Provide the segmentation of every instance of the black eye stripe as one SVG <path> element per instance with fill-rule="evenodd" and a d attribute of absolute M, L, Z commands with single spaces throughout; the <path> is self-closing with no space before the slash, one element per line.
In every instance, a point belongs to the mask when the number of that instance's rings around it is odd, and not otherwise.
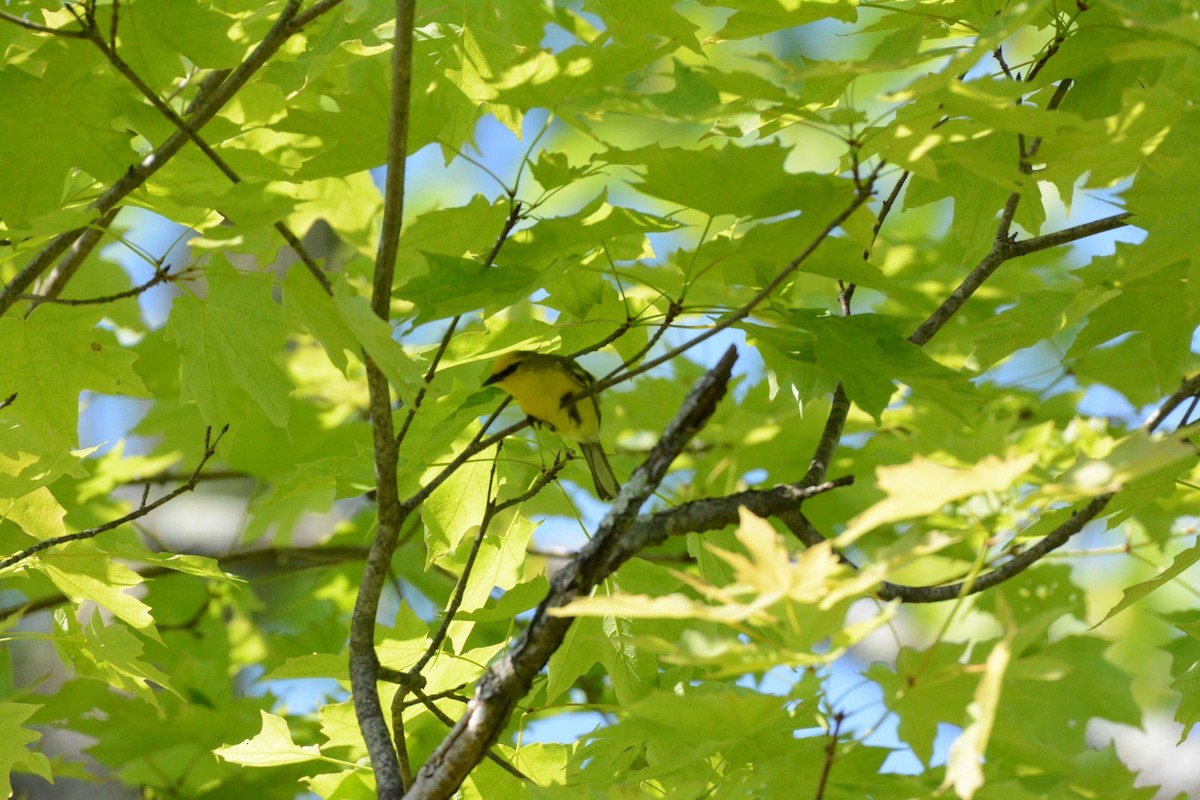
<path fill-rule="evenodd" d="M 485 386 L 494 384 L 507 378 L 514 374 L 519 367 L 521 362 L 517 362 L 510 365 L 504 369 L 488 378 L 484 383 Z"/>

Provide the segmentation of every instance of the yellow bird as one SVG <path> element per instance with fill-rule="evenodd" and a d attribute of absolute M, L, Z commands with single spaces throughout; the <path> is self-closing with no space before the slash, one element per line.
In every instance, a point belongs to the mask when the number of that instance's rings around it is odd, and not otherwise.
<path fill-rule="evenodd" d="M 524 351 L 516 351 L 502 354 L 494 363 L 491 374 L 483 385 L 497 385 L 513 397 L 532 423 L 544 426 L 566 439 L 578 442 L 592 476 L 598 497 L 609 501 L 619 492 L 620 486 L 608 462 L 599 440 L 600 411 L 597 396 L 576 397 L 596 383 L 594 377 L 571 359 L 561 356 Z"/>

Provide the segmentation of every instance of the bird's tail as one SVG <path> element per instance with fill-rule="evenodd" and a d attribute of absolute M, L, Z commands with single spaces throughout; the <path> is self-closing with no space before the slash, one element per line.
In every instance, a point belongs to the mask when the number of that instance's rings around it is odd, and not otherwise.
<path fill-rule="evenodd" d="M 580 442 L 580 448 L 590 470 L 598 497 L 603 500 L 611 500 L 620 490 L 620 485 L 611 468 L 601 445 L 596 442 Z"/>

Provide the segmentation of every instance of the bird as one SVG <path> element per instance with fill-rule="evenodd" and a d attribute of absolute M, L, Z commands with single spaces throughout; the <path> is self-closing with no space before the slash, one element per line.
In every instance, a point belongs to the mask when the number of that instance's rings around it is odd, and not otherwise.
<path fill-rule="evenodd" d="M 600 409 L 596 395 L 581 396 L 595 383 L 595 378 L 572 359 L 562 356 L 525 351 L 512 351 L 500 355 L 493 364 L 490 376 L 484 382 L 485 386 L 496 385 L 512 396 L 532 423 L 549 429 L 561 437 L 578 443 L 592 476 L 597 496 L 603 500 L 611 500 L 621 489 L 599 441 Z"/>

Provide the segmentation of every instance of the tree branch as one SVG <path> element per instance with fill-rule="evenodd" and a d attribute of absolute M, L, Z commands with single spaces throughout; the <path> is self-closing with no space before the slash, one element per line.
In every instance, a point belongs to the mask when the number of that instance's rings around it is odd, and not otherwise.
<path fill-rule="evenodd" d="M 67 6 L 81 23 L 83 35 L 97 47 L 115 69 L 131 83 L 149 102 L 181 132 L 235 185 L 242 182 L 240 176 L 214 149 L 147 84 L 136 73 L 116 52 L 114 34 L 111 45 L 105 41 L 92 17 L 80 17 L 71 6 Z M 327 277 L 297 235 L 284 222 L 276 220 L 273 226 L 326 292 L 332 295 L 332 287 Z M 115 33 L 117 7 L 114 3 L 113 14 L 113 33 Z"/>
<path fill-rule="evenodd" d="M 398 451 L 392 416 L 390 388 L 385 374 L 364 350 L 363 358 L 368 380 L 374 446 L 378 526 L 366 563 L 351 621 L 349 649 L 350 679 L 355 712 L 371 759 L 380 800 L 399 800 L 406 792 L 395 747 L 384 717 L 377 686 L 379 666 L 374 643 L 374 631 L 379 602 L 403 521 L 416 505 L 401 505 L 398 495 L 397 472 Z M 393 43 L 388 152 L 382 229 L 376 259 L 371 302 L 372 311 L 385 322 L 389 319 L 396 256 L 403 218 L 405 169 L 407 150 L 415 0 L 396 0 L 395 34 Z"/>
<path fill-rule="evenodd" d="M 23 299 L 31 300 L 38 304 L 45 303 L 74 306 L 105 304 L 137 296 L 160 284 L 176 280 L 179 276 L 170 275 L 169 268 L 156 265 L 154 277 L 144 283 L 126 290 L 108 295 L 90 298 L 74 298 L 62 299 L 50 294 L 38 295 L 22 295 Z"/>
<path fill-rule="evenodd" d="M 172 491 L 153 502 L 148 504 L 144 502 L 135 510 L 119 518 L 97 527 L 74 533 L 45 539 L 0 561 L 0 572 L 36 554 L 52 547 L 75 541 L 90 539 L 100 534 L 119 527 L 146 515 L 181 495 L 194 489 L 200 479 L 200 473 L 205 465 L 215 454 L 217 445 L 229 428 L 226 424 L 213 440 L 211 427 L 206 429 L 203 455 L 188 480 Z"/>
<path fill-rule="evenodd" d="M 1157 409 L 1147 418 L 1141 427 L 1147 433 L 1151 433 L 1159 427 L 1169 414 L 1185 400 L 1196 395 L 1200 390 L 1200 373 L 1184 380 L 1179 388 Z"/>
<path fill-rule="evenodd" d="M 874 184 L 882 164 L 856 189 L 853 199 L 845 208 L 831 219 L 806 247 L 769 282 L 745 304 L 713 326 L 692 339 L 658 357 L 620 375 L 599 381 L 585 394 L 592 394 L 646 372 L 672 359 L 743 320 L 749 316 L 750 312 L 764 301 L 814 253 L 820 245 L 864 203 L 870 198 Z"/>
<path fill-rule="evenodd" d="M 37 23 L 7 12 L 0 11 L 0 19 L 31 31 L 67 38 L 85 38 L 82 32 L 57 28 L 53 28 Z"/>
<path fill-rule="evenodd" d="M 552 616 L 549 611 L 585 594 L 620 565 L 620 554 L 631 550 L 625 540 L 640 505 L 656 489 L 677 454 L 706 423 L 725 392 L 737 351 L 730 347 L 716 367 L 697 384 L 645 462 L 630 476 L 592 539 L 569 564 L 554 575 L 549 592 L 508 654 L 484 674 L 463 717 L 420 769 L 408 794 L 411 800 L 450 797 L 502 731 L 519 699 L 529 692 L 533 679 L 560 645 L 572 619 Z"/>
<path fill-rule="evenodd" d="M 989 589 L 1014 577 L 1065 543 L 1103 510 L 1114 495 L 1110 493 L 1096 497 L 1084 507 L 1074 512 L 1069 520 L 1033 545 L 999 567 L 970 581 L 958 582 L 952 584 L 916 587 L 884 582 L 877 596 L 883 600 L 897 599 L 909 603 L 928 603 L 952 600 Z"/>
<path fill-rule="evenodd" d="M 289 0 L 280 16 L 259 44 L 243 62 L 223 80 L 202 86 L 205 94 L 195 106 L 187 121 L 192 130 L 198 130 L 215 116 L 285 42 L 300 29 L 295 18 L 300 8 L 300 0 Z M 168 161 L 178 153 L 190 138 L 179 130 L 116 181 L 91 204 L 101 218 L 118 205 L 122 199 L 142 185 Z M 32 283 L 88 229 L 78 228 L 56 235 L 0 291 L 0 314 L 7 312 Z M 311 12 L 319 9 L 315 6 L 304 17 L 306 22 L 316 18 Z M 321 3 L 320 9 L 322 13 L 337 3 Z"/>
<path fill-rule="evenodd" d="M 1125 226 L 1132 213 L 1125 212 L 1113 216 L 1071 227 L 1060 231 L 1015 242 L 997 239 L 992 249 L 967 276 L 951 294 L 908 338 L 909 342 L 918 346 L 926 344 L 1005 261 Z"/>

